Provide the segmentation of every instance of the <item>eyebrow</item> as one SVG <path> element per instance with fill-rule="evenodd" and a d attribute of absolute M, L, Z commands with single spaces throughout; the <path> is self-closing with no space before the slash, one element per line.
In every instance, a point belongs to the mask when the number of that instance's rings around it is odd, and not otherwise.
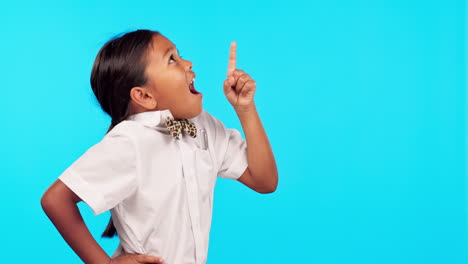
<path fill-rule="evenodd" d="M 167 55 L 172 49 L 176 49 L 178 51 L 175 47 L 172 46 L 167 49 L 166 50 L 164 53 L 163 58 L 167 56 Z"/>

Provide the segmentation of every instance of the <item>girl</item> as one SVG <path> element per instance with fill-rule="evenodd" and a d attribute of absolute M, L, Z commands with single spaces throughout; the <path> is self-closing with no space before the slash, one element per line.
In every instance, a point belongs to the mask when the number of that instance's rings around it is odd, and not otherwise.
<path fill-rule="evenodd" d="M 173 43 L 158 32 L 147 30 L 137 30 L 108 41 L 100 50 L 94 63 L 91 75 L 91 87 L 101 107 L 112 119 L 108 132 L 101 141 L 91 147 L 62 173 L 59 177 L 46 191 L 41 200 L 42 208 L 68 244 L 86 264 L 130 264 L 139 263 L 202 264 L 206 262 L 213 200 L 213 190 L 217 176 L 237 180 L 259 193 L 270 193 L 276 189 L 278 180 L 276 165 L 273 154 L 253 101 L 256 83 L 248 74 L 236 68 L 236 45 L 232 42 L 224 91 L 226 97 L 237 113 L 246 137 L 244 142 L 238 130 L 225 128 L 221 122 L 202 109 L 202 94 L 195 89 L 195 74 L 190 61 L 182 59 Z M 83 220 L 76 204 L 81 201 L 85 202 L 96 215 L 111 210 L 111 220 L 102 236 L 113 237 L 117 232 L 120 242 L 117 249 L 110 258 L 93 238 Z"/>

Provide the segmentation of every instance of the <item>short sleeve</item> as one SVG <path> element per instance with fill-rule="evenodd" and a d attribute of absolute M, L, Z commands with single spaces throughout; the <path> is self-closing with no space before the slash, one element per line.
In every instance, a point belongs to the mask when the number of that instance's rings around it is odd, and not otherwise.
<path fill-rule="evenodd" d="M 93 211 L 96 216 L 114 207 L 123 200 L 131 195 L 137 188 L 137 162 L 135 146 L 130 138 L 120 135 L 112 135 L 107 134 L 101 141 L 90 148 L 64 171 L 58 178 L 87 204 Z"/>
<path fill-rule="evenodd" d="M 217 163 L 218 167 L 218 176 L 222 178 L 228 178 L 236 180 L 241 176 L 248 167 L 247 154 L 247 146 L 246 142 L 242 137 L 240 133 L 237 129 L 228 129 L 217 119 L 216 126 L 216 139 L 215 139 Z"/>

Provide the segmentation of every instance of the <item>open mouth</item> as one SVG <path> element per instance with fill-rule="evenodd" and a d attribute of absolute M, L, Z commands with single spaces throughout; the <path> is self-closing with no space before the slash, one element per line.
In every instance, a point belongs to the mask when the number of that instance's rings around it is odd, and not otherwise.
<path fill-rule="evenodd" d="M 189 89 L 192 94 L 200 94 L 195 88 L 194 83 L 195 79 L 194 77 L 192 81 L 189 85 Z"/>

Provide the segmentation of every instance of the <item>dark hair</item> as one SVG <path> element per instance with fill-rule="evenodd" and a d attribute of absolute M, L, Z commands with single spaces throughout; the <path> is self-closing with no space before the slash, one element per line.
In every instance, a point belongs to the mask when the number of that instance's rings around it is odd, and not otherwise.
<path fill-rule="evenodd" d="M 145 70 L 147 63 L 146 54 L 152 42 L 153 37 L 161 33 L 149 30 L 137 30 L 123 34 L 119 34 L 104 44 L 98 53 L 94 62 L 92 69 L 90 81 L 92 89 L 101 108 L 105 112 L 111 117 L 111 123 L 106 134 L 116 125 L 127 118 L 129 114 L 130 91 L 133 87 L 142 86 L 147 82 L 147 78 L 145 74 Z M 114 237 L 117 233 L 111 217 L 105 230 L 101 236 L 104 237 Z"/>

